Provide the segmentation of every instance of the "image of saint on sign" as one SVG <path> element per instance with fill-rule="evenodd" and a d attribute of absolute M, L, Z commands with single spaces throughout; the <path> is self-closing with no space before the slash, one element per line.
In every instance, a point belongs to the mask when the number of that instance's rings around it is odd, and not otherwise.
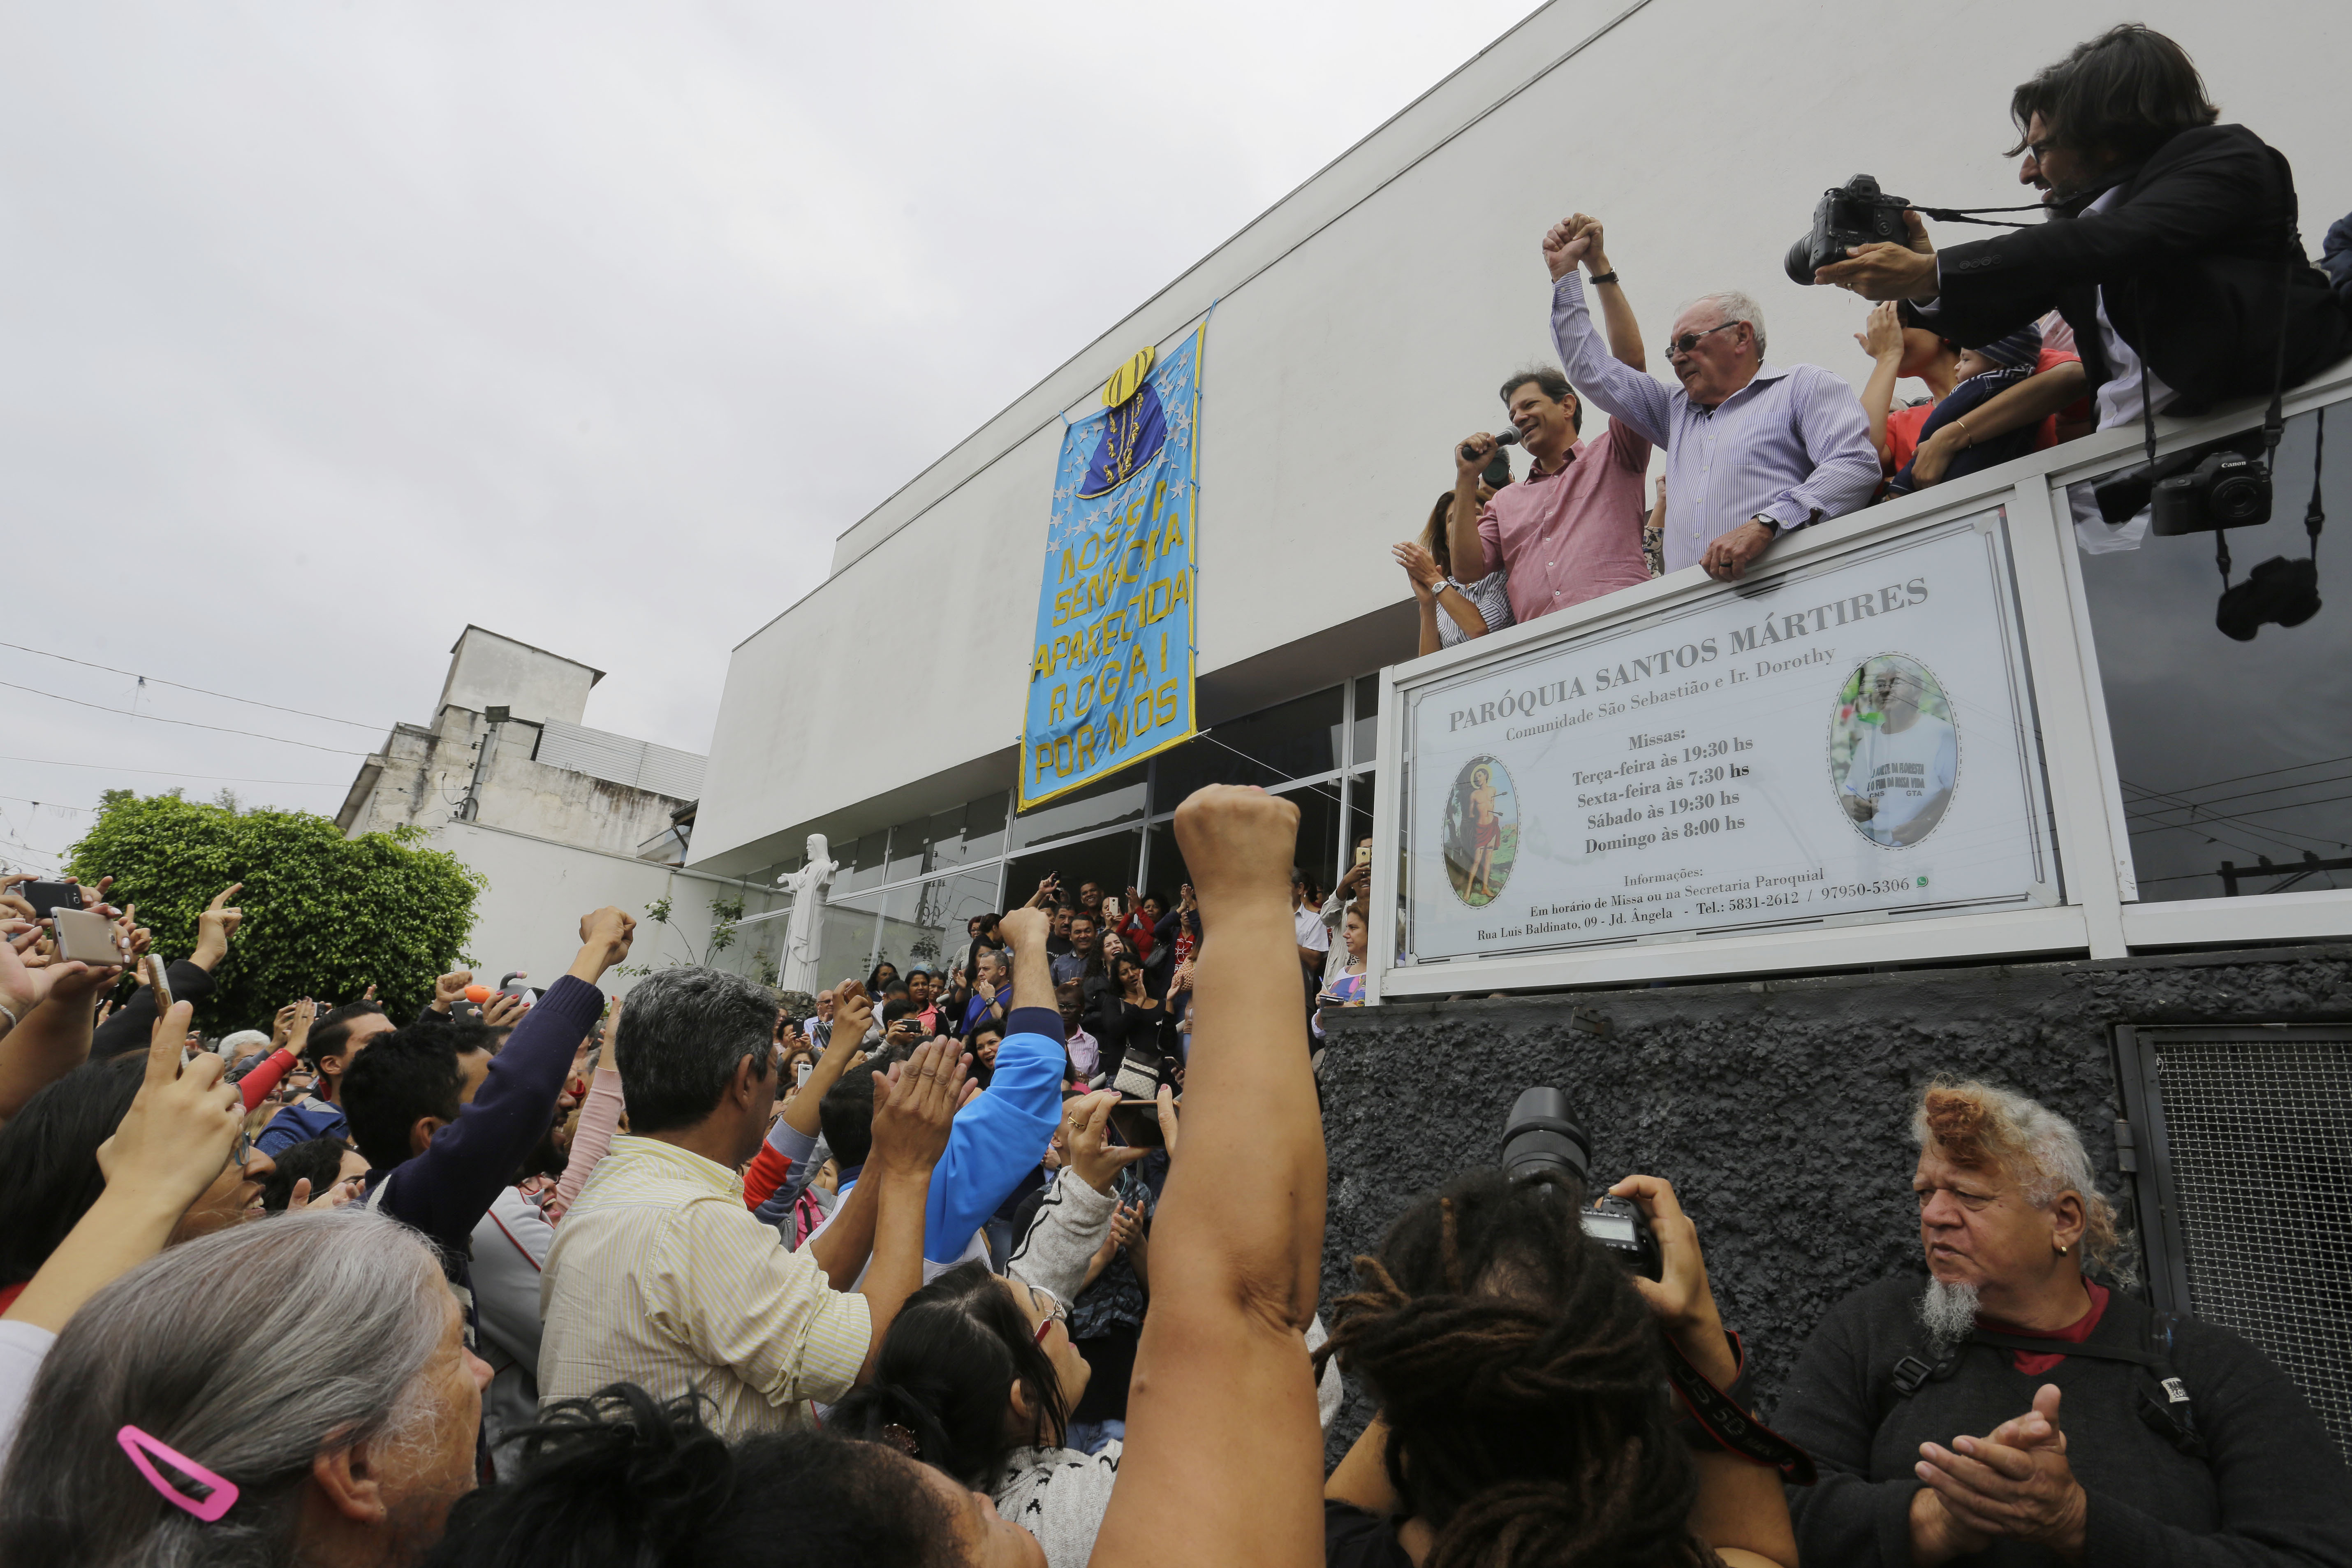
<path fill-rule="evenodd" d="M 1830 773 L 1839 804 L 1860 834 L 1881 847 L 1900 848 L 1916 845 L 1935 831 L 1950 803 L 1958 768 L 1958 735 L 1948 698 L 1937 679 L 1917 659 L 1892 653 L 1871 657 L 1853 670 L 1841 690 L 1829 740 Z"/>
<path fill-rule="evenodd" d="M 1443 837 L 1446 871 L 1454 894 L 1466 905 L 1476 909 L 1493 901 L 1506 883 L 1514 862 L 1518 840 L 1517 805 L 1510 775 L 1498 759 L 1481 755 L 1465 763 L 1454 782 L 1446 805 Z"/>

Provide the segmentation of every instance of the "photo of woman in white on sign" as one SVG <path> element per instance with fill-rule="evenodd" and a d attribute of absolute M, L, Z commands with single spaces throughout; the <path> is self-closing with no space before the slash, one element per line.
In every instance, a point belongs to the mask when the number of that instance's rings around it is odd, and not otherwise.
<path fill-rule="evenodd" d="M 1517 847 L 1517 806 L 1509 774 L 1498 760 L 1484 755 L 1471 759 L 1458 774 L 1449 796 L 1444 826 L 1446 871 L 1456 896 L 1471 908 L 1482 907 L 1496 899 L 1507 879 Z"/>
<path fill-rule="evenodd" d="M 1914 658 L 1885 653 L 1866 660 L 1853 671 L 1843 688 L 1830 741 L 1831 775 L 1841 805 L 1860 833 L 1882 847 L 1906 847 L 1917 844 L 1934 831 L 1948 805 L 1958 772 L 1958 739 L 1948 700 L 1934 676 Z"/>

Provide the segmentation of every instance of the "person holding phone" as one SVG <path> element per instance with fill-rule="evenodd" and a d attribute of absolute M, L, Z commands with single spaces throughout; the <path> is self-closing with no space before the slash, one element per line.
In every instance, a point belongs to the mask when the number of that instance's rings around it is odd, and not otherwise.
<path fill-rule="evenodd" d="M 1322 972 L 1321 989 L 1328 993 L 1349 971 L 1350 961 L 1340 931 L 1344 914 L 1349 905 L 1368 899 L 1373 839 L 1367 834 L 1357 840 L 1350 865 L 1320 908 L 1320 919 L 1330 935 Z"/>
<path fill-rule="evenodd" d="M 1341 929 L 1345 966 L 1340 974 L 1328 984 L 1318 998 L 1319 1006 L 1364 1006 L 1366 956 L 1368 930 L 1360 906 L 1350 903 L 1343 913 Z"/>

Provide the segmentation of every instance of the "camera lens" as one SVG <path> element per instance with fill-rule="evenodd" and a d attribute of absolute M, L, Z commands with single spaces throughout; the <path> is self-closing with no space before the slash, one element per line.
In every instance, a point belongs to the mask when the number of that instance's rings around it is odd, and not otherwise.
<path fill-rule="evenodd" d="M 2216 476 L 2207 507 L 2215 521 L 2224 527 L 2245 526 L 2267 521 L 2271 509 L 2271 488 L 2258 467 L 2240 459 Z"/>
<path fill-rule="evenodd" d="M 1501 1163 L 1509 1177 L 1519 1178 L 1550 1171 L 1568 1178 L 1581 1189 L 1590 1171 L 1591 1143 L 1583 1131 L 1569 1120 L 1570 1106 L 1564 1093 L 1556 1088 L 1538 1087 L 1523 1090 L 1513 1105 L 1504 1137 Z"/>
<path fill-rule="evenodd" d="M 1784 258 L 1784 268 L 1790 279 L 1798 284 L 1811 286 L 1815 282 L 1815 267 L 1812 257 L 1812 237 L 1810 232 L 1790 246 Z"/>

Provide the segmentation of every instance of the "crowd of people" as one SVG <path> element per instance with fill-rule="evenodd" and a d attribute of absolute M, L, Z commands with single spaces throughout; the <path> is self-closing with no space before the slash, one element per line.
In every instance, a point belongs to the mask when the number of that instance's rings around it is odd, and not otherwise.
<path fill-rule="evenodd" d="M 1255 790 L 1213 785 L 1181 804 L 1172 827 L 1190 880 L 1172 897 L 1046 878 L 1022 908 L 974 919 L 949 958 L 840 980 L 803 1016 L 766 984 L 709 966 L 661 968 L 607 995 L 636 921 L 616 907 L 584 915 L 568 972 L 537 992 L 453 970 L 405 1022 L 374 999 L 297 999 L 215 1042 L 191 1026 L 244 921 L 231 885 L 204 910 L 192 952 L 169 961 L 106 879 L 68 890 L 112 935 L 68 957 L 60 903 L 0 884 L 0 1565 L 803 1565 L 1325 1563 L 1352 1568 L 1998 1563 L 2352 1566 L 2352 1477 L 2294 1384 L 2244 1339 L 2134 1295 L 2133 1249 L 2072 1125 L 2014 1088 L 1943 1079 L 1918 1088 L 1911 1129 L 1922 1274 L 1864 1284 L 1817 1325 L 1771 1411 L 1760 1411 L 1709 1282 L 1698 1226 L 1665 1179 L 1633 1173 L 1592 1194 L 1575 1173 L 1466 1163 L 1410 1203 L 1339 1295 L 1323 1296 L 1326 1158 L 1318 1076 L 1328 1010 L 1364 1004 L 1370 839 L 1328 890 L 1299 868 L 1297 806 Z M 1514 483 L 1474 437 L 1420 541 L 1399 548 L 1440 644 L 1643 579 L 1643 516 L 1664 563 L 1736 578 L 1783 531 L 2065 432 L 2133 374 L 2147 399 L 2207 396 L 2153 318 L 2012 285 L 2004 310 L 1955 287 L 1934 310 L 1874 310 L 1860 339 L 1877 368 L 1861 398 L 1823 370 L 1766 364 L 1760 311 L 1729 292 L 1679 311 L 1667 354 L 1681 387 L 1653 382 L 1599 222 L 1579 216 L 1547 237 L 1563 362 L 1501 388 L 1536 471 Z M 2163 57 L 2144 30 L 2109 36 L 2019 91 L 2018 122 L 2053 195 L 2081 198 L 2067 137 L 2083 121 L 2074 77 Z M 1604 1195 L 1653 1237 L 1654 1268 L 1634 1269 L 1590 1218 Z M 1328 1474 L 1323 1455 L 1349 1379 L 1378 1411 Z M 1612 418 L 1588 457 L 1576 387 Z M 1937 393 L 1925 414 L 1891 402 L 1905 374 Z M 1644 472 L 1662 444 L 1669 478 L 1646 508 Z M 2102 121 L 2093 147 L 2137 145 Z M 1579 268 L 1600 295 L 1602 352 Z"/>
<path fill-rule="evenodd" d="M 1877 302 L 1855 337 L 1873 364 L 1861 390 L 1823 366 L 1769 362 L 1764 310 L 1738 289 L 1717 289 L 1677 309 L 1663 354 L 1675 384 L 1651 375 L 1637 321 L 1597 217 L 1575 213 L 1543 237 L 1559 364 L 1515 371 L 1499 387 L 1509 432 L 1531 461 L 1519 479 L 1494 433 L 1475 433 L 1454 447 L 1455 476 L 1418 538 L 1392 547 L 1418 603 L 1423 655 L 1696 564 L 1717 580 L 1738 580 L 1784 534 L 2087 435 L 2298 384 L 2352 352 L 2352 217 L 2330 228 L 2324 271 L 2305 255 L 2288 162 L 2242 126 L 2222 125 L 2193 64 L 2175 42 L 2142 26 L 2120 25 L 2019 87 L 2011 100 L 2021 182 L 2041 193 L 2049 221 L 1937 251 L 1918 212 L 1906 210 L 1907 241 L 1859 244 L 1813 279 Z M 1582 440 L 1587 402 L 1610 416 L 1605 436 Z M 1923 382 L 1928 395 L 1898 406 L 1898 382 Z M 1652 499 L 1643 479 L 1658 448 L 1665 468 Z"/>
<path fill-rule="evenodd" d="M 632 948 L 635 921 L 610 907 L 585 915 L 568 973 L 531 994 L 448 973 L 404 1025 L 367 996 L 320 1013 L 308 998 L 215 1044 L 191 1033 L 191 1007 L 242 923 L 232 888 L 212 901 L 190 957 L 166 965 L 104 882 L 76 891 L 115 931 L 116 964 L 60 958 L 54 913 L 0 891 L 0 1563 L 883 1564 L 1256 1561 L 1386 1568 L 1571 1563 L 2352 1563 L 2352 1481 L 2302 1394 L 2244 1340 L 2132 1296 L 2128 1245 L 2071 1125 L 2008 1089 L 1937 1081 L 1917 1099 L 1916 1191 L 1926 1275 L 1864 1286 L 1821 1323 L 1765 1428 L 1708 1283 L 1697 1228 L 1665 1180 L 1634 1173 L 1609 1187 L 1656 1238 L 1654 1278 L 1595 1239 L 1576 1176 L 1472 1164 L 1409 1206 L 1342 1296 L 1321 1300 L 1324 1167 L 1316 1011 L 1360 997 L 1368 848 L 1326 897 L 1296 867 L 1297 808 L 1255 790 L 1215 786 L 1184 803 L 1174 828 L 1192 881 L 1173 903 L 1048 879 L 1024 907 L 974 922 L 941 987 L 924 965 L 839 982 L 797 1019 L 765 984 L 704 966 L 656 970 L 612 1003 L 600 985 Z M 1380 1412 L 1327 1476 L 1322 1453 L 1345 1373 Z"/>

